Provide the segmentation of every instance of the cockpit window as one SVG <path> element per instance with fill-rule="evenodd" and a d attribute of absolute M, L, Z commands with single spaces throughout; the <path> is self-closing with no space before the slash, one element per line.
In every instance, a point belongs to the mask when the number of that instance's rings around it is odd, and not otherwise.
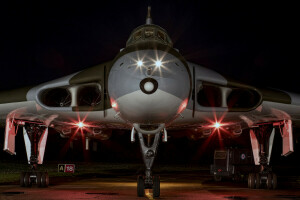
<path fill-rule="evenodd" d="M 154 36 L 154 30 L 152 29 L 145 29 L 145 38 L 149 38 Z"/>
<path fill-rule="evenodd" d="M 165 41 L 165 35 L 160 31 L 158 31 L 157 34 L 158 38 L 164 41 Z"/>
<path fill-rule="evenodd" d="M 134 36 L 134 40 L 139 40 L 142 36 L 142 31 L 137 31 L 139 32 L 136 32 Z"/>
<path fill-rule="evenodd" d="M 142 42 L 154 41 L 157 42 L 167 45 L 171 47 L 173 46 L 171 39 L 170 39 L 165 30 L 164 31 L 161 27 L 151 24 L 153 25 L 144 25 L 137 28 L 133 31 L 128 40 L 126 46 L 132 45 L 135 44 Z"/>

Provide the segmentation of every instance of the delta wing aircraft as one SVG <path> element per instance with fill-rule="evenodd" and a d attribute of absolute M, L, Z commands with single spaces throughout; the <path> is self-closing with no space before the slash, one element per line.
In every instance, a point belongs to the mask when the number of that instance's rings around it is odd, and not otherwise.
<path fill-rule="evenodd" d="M 150 12 L 149 6 L 145 24 L 134 29 L 128 39 L 125 48 L 121 49 L 114 59 L 73 74 L 30 88 L 6 91 L 0 92 L 0 113 L 1 119 L 5 124 L 5 132 L 4 151 L 15 155 L 15 137 L 19 127 L 23 132 L 28 162 L 32 167 L 32 172 L 21 173 L 20 186 L 29 186 L 32 182 L 45 188 L 49 183 L 48 174 L 37 170 L 38 164 L 42 164 L 46 145 L 49 127 L 55 129 L 64 137 L 75 137 L 79 131 L 86 138 L 103 139 L 107 130 L 118 129 L 131 130 L 131 142 L 139 141 L 145 167 L 145 175 L 137 177 L 137 196 L 144 196 L 144 189 L 152 187 L 154 197 L 160 196 L 160 181 L 159 176 L 152 176 L 152 168 L 160 141 L 167 142 L 167 130 L 192 130 L 200 137 L 209 137 L 220 131 L 238 137 L 244 130 L 249 130 L 255 164 L 260 166 L 260 173 L 250 173 L 247 184 L 251 188 L 260 188 L 264 186 L 270 189 L 275 189 L 277 185 L 277 176 L 273 173 L 269 164 L 274 139 L 275 129 L 279 129 L 282 137 L 282 155 L 286 156 L 294 152 L 292 126 L 299 124 L 300 116 L 300 95 L 290 93 L 278 90 L 265 90 L 229 80 L 216 72 L 185 60 L 178 50 L 174 48 L 170 37 L 164 29 L 152 23 Z"/>

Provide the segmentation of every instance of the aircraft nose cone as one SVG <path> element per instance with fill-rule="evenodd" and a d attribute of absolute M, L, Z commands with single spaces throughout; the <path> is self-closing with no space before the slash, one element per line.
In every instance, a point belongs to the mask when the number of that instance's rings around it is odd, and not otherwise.
<path fill-rule="evenodd" d="M 158 87 L 158 83 L 155 79 L 151 78 L 147 78 L 143 79 L 140 83 L 140 89 L 146 94 L 150 94 L 154 93 L 157 89 Z"/>

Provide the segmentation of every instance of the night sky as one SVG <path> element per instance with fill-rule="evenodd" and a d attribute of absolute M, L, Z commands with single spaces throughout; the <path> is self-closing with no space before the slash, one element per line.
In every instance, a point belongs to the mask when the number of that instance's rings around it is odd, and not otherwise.
<path fill-rule="evenodd" d="M 264 87 L 273 87 L 300 93 L 300 81 L 298 72 L 299 64 L 299 48 L 296 44 L 300 35 L 296 30 L 299 25 L 299 14 L 296 10 L 297 6 L 283 1 L 279 3 L 273 1 L 269 3 L 265 2 L 245 1 L 239 2 L 185 1 L 162 1 L 156 0 L 152 3 L 152 14 L 154 23 L 166 29 L 173 41 L 175 46 L 187 60 L 197 63 L 237 80 Z M 1 71 L 0 90 L 38 84 L 73 73 L 102 62 L 113 59 L 126 42 L 132 30 L 136 27 L 145 23 L 147 1 L 138 0 L 130 1 L 83 1 L 79 3 L 75 1 L 48 1 L 8 1 L 0 6 L 1 19 L 0 44 L 0 65 Z"/>

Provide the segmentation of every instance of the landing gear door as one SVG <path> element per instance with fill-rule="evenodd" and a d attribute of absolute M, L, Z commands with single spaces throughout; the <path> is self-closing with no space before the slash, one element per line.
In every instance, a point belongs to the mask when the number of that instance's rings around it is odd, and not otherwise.
<path fill-rule="evenodd" d="M 38 144 L 38 153 L 39 151 L 38 160 L 38 164 L 42 164 L 43 162 L 44 155 L 45 151 L 46 145 L 48 134 L 48 128 L 46 128 L 42 135 Z"/>
<path fill-rule="evenodd" d="M 283 156 L 287 156 L 294 152 L 293 140 L 292 127 L 292 122 L 291 120 L 287 120 L 286 122 L 285 120 L 281 131 L 283 145 L 282 148 L 282 154 Z"/>
<path fill-rule="evenodd" d="M 259 165 L 259 144 L 256 136 L 253 129 L 250 129 L 250 137 L 252 148 L 253 156 L 255 164 L 255 165 Z"/>
<path fill-rule="evenodd" d="M 5 151 L 12 155 L 16 155 L 15 148 L 15 141 L 16 131 L 15 127 L 13 123 L 13 119 L 12 121 L 11 118 L 7 117 L 6 121 L 5 134 L 4 147 L 4 151 Z"/>

